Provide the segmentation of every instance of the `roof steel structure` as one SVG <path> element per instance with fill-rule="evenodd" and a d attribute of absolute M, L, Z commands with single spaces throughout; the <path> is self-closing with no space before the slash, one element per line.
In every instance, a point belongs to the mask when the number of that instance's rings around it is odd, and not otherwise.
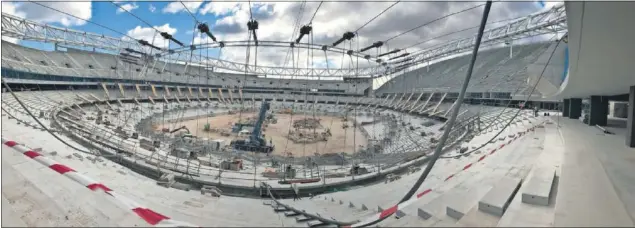
<path fill-rule="evenodd" d="M 259 66 L 198 55 L 190 54 L 182 54 L 186 49 L 190 50 L 189 45 L 187 48 L 163 49 L 161 59 L 170 62 L 188 62 L 193 65 L 205 66 L 237 72 L 262 75 L 296 76 L 300 75 L 325 78 L 334 77 L 376 77 L 399 72 L 403 67 L 396 69 L 392 64 L 353 68 L 314 68 L 266 66 Z M 117 52 L 125 48 L 144 50 L 144 47 L 135 40 L 113 37 L 92 33 L 47 25 L 8 14 L 2 13 L 2 36 L 26 40 L 61 44 L 65 45 L 101 49 Z M 487 46 L 544 34 L 566 31 L 566 17 L 564 3 L 547 10 L 535 13 L 511 22 L 505 25 L 486 30 L 483 39 L 483 45 Z M 468 50 L 474 45 L 475 35 L 467 38 L 455 39 L 440 45 L 422 50 L 412 54 L 410 64 L 417 64 L 432 61 Z M 276 41 L 259 41 L 259 46 L 278 47 L 289 47 L 288 42 Z M 244 47 L 254 44 L 247 41 L 225 41 L 225 48 L 232 47 Z M 297 48 L 306 48 L 317 49 L 323 45 L 298 44 Z M 328 46 L 328 51 L 342 54 L 347 50 Z M 218 44 L 200 44 L 196 48 L 211 48 L 218 47 Z M 351 56 L 363 58 L 364 54 L 354 51 Z"/>

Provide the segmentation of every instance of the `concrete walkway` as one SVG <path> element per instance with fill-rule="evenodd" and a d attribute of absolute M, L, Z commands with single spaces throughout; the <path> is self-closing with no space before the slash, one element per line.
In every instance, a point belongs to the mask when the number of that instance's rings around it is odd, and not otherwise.
<path fill-rule="evenodd" d="M 565 149 L 560 180 L 556 202 L 556 212 L 554 226 L 621 226 L 634 227 L 635 221 L 635 150 L 626 147 L 622 136 L 616 135 L 606 135 L 599 130 L 589 126 L 577 120 L 553 117 L 554 121 L 560 125 L 560 132 L 564 141 Z"/>

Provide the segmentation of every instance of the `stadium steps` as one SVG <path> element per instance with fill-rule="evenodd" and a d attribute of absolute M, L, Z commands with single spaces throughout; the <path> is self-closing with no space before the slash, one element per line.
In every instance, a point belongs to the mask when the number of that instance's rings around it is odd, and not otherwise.
<path fill-rule="evenodd" d="M 498 224 L 499 227 L 522 226 L 529 226 L 533 227 L 544 226 L 553 226 L 555 211 L 555 199 L 557 195 L 558 178 L 563 157 L 564 149 L 564 144 L 555 126 L 546 123 L 544 145 L 542 151 L 520 189 L 518 194 L 509 205 L 506 212 L 501 218 Z M 537 202 L 532 196 L 539 197 Z"/>
<path fill-rule="evenodd" d="M 3 194 L 1 203 L 2 207 L 2 223 L 2 227 L 27 227 L 27 225 L 23 220 L 19 214 L 15 211 L 9 202 Z"/>
<path fill-rule="evenodd" d="M 2 198 L 7 200 L 8 205 L 3 204 L 3 218 L 4 216 L 4 207 L 11 209 L 10 213 L 21 215 L 19 219 L 28 226 L 80 226 L 84 227 L 95 226 L 142 226 L 147 224 L 136 216 L 133 212 L 120 205 L 102 192 L 93 192 L 48 168 L 3 145 L 2 168 L 3 175 L 2 182 Z M 14 222 L 20 224 L 19 220 Z"/>

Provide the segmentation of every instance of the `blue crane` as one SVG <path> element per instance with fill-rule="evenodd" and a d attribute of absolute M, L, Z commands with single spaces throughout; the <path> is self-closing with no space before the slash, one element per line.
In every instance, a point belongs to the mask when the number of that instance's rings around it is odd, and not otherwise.
<path fill-rule="evenodd" d="M 273 145 L 268 145 L 264 139 L 261 134 L 263 124 L 266 117 L 266 112 L 270 109 L 270 105 L 267 101 L 263 101 L 260 109 L 259 114 L 253 129 L 248 139 L 247 140 L 239 139 L 231 141 L 230 145 L 235 149 L 238 150 L 254 152 L 269 153 L 273 151 L 274 147 Z"/>

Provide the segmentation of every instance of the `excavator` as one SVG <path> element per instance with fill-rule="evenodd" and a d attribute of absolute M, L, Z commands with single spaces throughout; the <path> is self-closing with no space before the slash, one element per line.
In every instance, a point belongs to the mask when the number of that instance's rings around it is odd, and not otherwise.
<path fill-rule="evenodd" d="M 266 140 L 262 136 L 261 132 L 262 130 L 262 126 L 266 117 L 267 112 L 270 108 L 270 103 L 263 101 L 260 109 L 259 114 L 253 129 L 248 139 L 239 139 L 233 140 L 229 143 L 234 149 L 244 151 L 265 153 L 269 154 L 276 148 L 272 145 L 267 145 Z"/>
<path fill-rule="evenodd" d="M 194 137 L 191 134 L 190 130 L 185 126 L 180 126 L 182 127 L 176 128 L 170 131 L 168 128 L 163 128 L 162 131 L 163 132 L 167 133 L 172 134 L 180 130 L 185 130 L 187 133 L 184 134 L 183 137 Z"/>

